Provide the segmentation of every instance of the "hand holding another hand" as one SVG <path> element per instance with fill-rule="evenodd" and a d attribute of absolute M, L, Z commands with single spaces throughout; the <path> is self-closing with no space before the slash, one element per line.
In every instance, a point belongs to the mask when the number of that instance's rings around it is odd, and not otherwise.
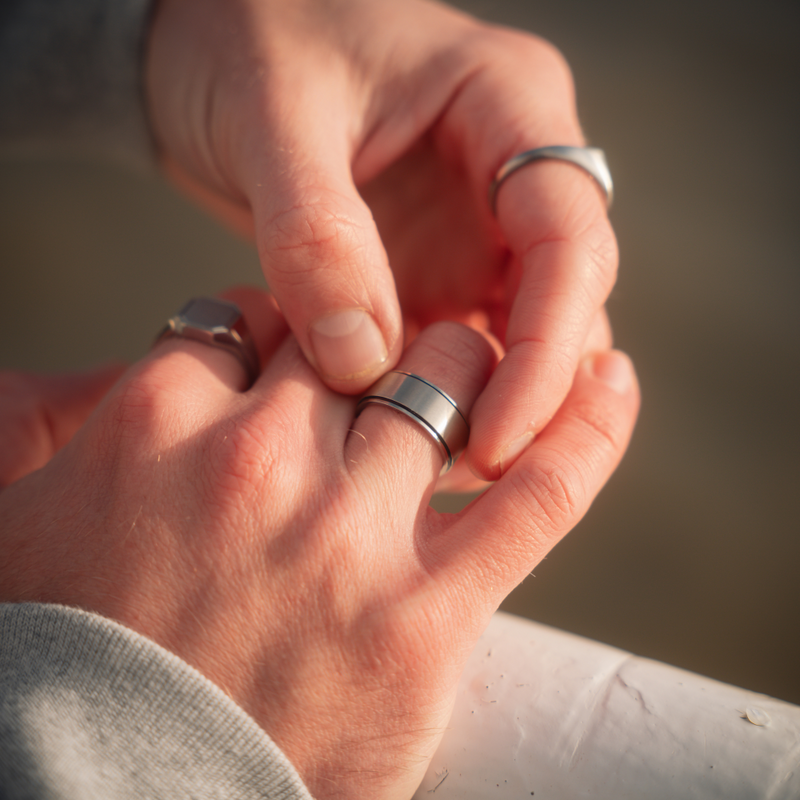
<path fill-rule="evenodd" d="M 549 145 L 583 145 L 568 67 L 552 47 L 536 37 L 484 25 L 443 5 L 415 0 L 158 0 L 147 43 L 145 93 L 154 140 L 166 172 L 219 215 L 254 238 L 272 295 L 244 288 L 230 293 L 252 330 L 261 368 L 253 386 L 231 353 L 180 337 L 162 341 L 135 366 L 70 376 L 0 375 L 0 602 L 48 602 L 83 608 L 120 622 L 172 651 L 217 684 L 268 732 L 318 798 L 408 798 L 417 786 L 449 720 L 459 675 L 478 637 L 503 598 L 580 519 L 625 451 L 638 407 L 638 390 L 629 360 L 614 350 L 603 306 L 614 281 L 617 256 L 602 194 L 585 172 L 560 162 L 540 162 L 517 171 L 502 185 L 493 214 L 486 193 L 500 166 L 521 152 Z M 418 422 L 383 406 L 368 405 L 357 415 L 357 395 L 394 367 L 420 375 L 454 398 L 470 420 L 471 432 L 465 457 L 441 479 L 442 454 Z M 459 514 L 438 514 L 428 504 L 435 489 L 473 489 L 478 479 L 497 481 Z"/>
<path fill-rule="evenodd" d="M 304 354 L 331 389 L 357 394 L 398 363 L 403 347 L 402 322 L 412 332 L 445 318 L 487 328 L 503 345 L 507 354 L 474 407 L 467 460 L 476 476 L 496 480 L 555 414 L 567 394 L 593 331 L 605 325 L 602 308 L 615 279 L 617 253 L 602 194 L 583 171 L 559 162 L 539 162 L 515 173 L 499 192 L 496 219 L 486 199 L 490 182 L 503 163 L 524 150 L 549 145 L 583 145 L 569 69 L 553 47 L 533 36 L 486 25 L 447 7 L 418 0 L 160 0 L 152 26 L 147 59 L 147 94 L 153 131 L 165 168 L 181 184 L 228 221 L 255 238 L 265 276 Z M 519 377 L 533 374 L 537 380 L 523 384 Z"/>
<path fill-rule="evenodd" d="M 417 786 L 447 723 L 459 674 L 477 638 L 502 599 L 580 519 L 624 452 L 637 410 L 638 394 L 630 362 L 619 353 L 602 350 L 584 353 L 567 398 L 551 422 L 501 479 L 458 515 L 441 515 L 428 507 L 441 465 L 441 454 L 418 424 L 388 408 L 370 405 L 355 419 L 356 399 L 333 392 L 319 379 L 268 294 L 240 289 L 230 295 L 244 311 L 260 354 L 262 374 L 248 391 L 242 366 L 226 352 L 184 339 L 164 341 L 120 378 L 71 440 L 43 466 L 0 491 L 1 601 L 57 602 L 98 612 L 154 639 L 208 676 L 255 718 L 286 753 L 316 797 L 408 798 Z M 432 379 L 468 412 L 495 370 L 496 352 L 481 333 L 452 322 L 426 327 L 401 357 L 398 367 Z M 49 415 L 56 431 L 60 409 L 73 418 L 80 404 L 51 397 Z M 44 384 L 17 381 L 16 391 L 49 393 Z M 86 382 L 84 413 L 93 405 L 96 386 Z M 528 387 L 538 376 L 530 373 L 518 377 Z"/>

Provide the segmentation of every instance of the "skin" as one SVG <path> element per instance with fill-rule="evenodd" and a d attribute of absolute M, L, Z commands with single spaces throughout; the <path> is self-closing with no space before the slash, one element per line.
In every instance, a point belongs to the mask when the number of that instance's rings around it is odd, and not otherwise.
<path fill-rule="evenodd" d="M 497 482 L 459 514 L 439 515 L 428 506 L 442 459 L 424 431 L 403 415 L 372 405 L 354 420 L 356 399 L 330 390 L 308 362 L 271 297 L 257 290 L 241 289 L 227 295 L 242 307 L 260 352 L 263 373 L 248 391 L 240 362 L 223 351 L 186 340 L 167 340 L 119 377 L 118 368 L 78 376 L 38 377 L 5 374 L 0 381 L 0 431 L 19 430 L 0 472 L 0 601 L 56 602 L 95 611 L 129 626 L 174 652 L 214 681 L 259 722 L 293 762 L 315 798 L 409 798 L 419 782 L 448 721 L 459 676 L 470 651 L 502 599 L 579 520 L 625 451 L 640 399 L 630 361 L 608 347 L 584 352 L 567 398 L 544 430 Z M 439 323 L 421 331 L 400 359 L 400 368 L 432 378 L 468 412 L 498 369 L 496 347 L 480 332 L 456 323 Z M 539 376 L 535 370 L 519 378 L 529 388 Z M 21 476 L 18 464 L 39 468 Z"/>
<path fill-rule="evenodd" d="M 444 5 L 409 0 L 159 0 L 147 48 L 146 93 L 154 137 L 166 172 L 212 211 L 255 240 L 266 279 L 304 354 L 330 388 L 349 394 L 359 393 L 396 364 L 404 347 L 403 326 L 412 333 L 438 320 L 455 320 L 489 330 L 507 353 L 475 405 L 467 463 L 482 480 L 496 480 L 554 415 L 566 397 L 594 326 L 615 280 L 618 252 L 600 191 L 582 170 L 560 162 L 539 162 L 513 173 L 499 192 L 496 219 L 489 210 L 486 194 L 492 177 L 507 159 L 527 149 L 554 144 L 583 145 L 569 69 L 554 47 L 532 35 L 485 25 Z M 524 384 L 519 377 L 535 373 L 536 382 Z"/>
<path fill-rule="evenodd" d="M 618 254 L 603 199 L 590 177 L 568 165 L 545 161 L 519 171 L 504 182 L 493 217 L 485 197 L 497 168 L 520 151 L 552 144 L 583 144 L 568 67 L 552 46 L 533 36 L 487 26 L 442 5 L 406 0 L 159 0 L 147 41 L 145 90 L 153 134 L 164 169 L 179 185 L 255 242 L 274 298 L 254 290 L 233 291 L 260 349 L 263 373 L 247 392 L 239 363 L 224 352 L 183 340 L 168 340 L 123 374 L 119 366 L 76 376 L 0 375 L 0 549 L 0 601 L 56 602 L 96 611 L 150 637 L 214 680 L 273 736 L 317 798 L 408 798 L 417 786 L 447 723 L 459 675 L 475 642 L 503 598 L 581 518 L 625 451 L 639 404 L 638 388 L 628 358 L 614 351 L 603 306 L 614 281 Z M 372 405 L 354 420 L 355 396 L 394 366 L 430 377 L 470 414 L 471 437 L 464 459 L 439 483 L 440 456 L 421 428 L 400 414 Z M 473 488 L 478 479 L 497 481 L 459 515 L 438 515 L 427 504 L 435 488 Z"/>

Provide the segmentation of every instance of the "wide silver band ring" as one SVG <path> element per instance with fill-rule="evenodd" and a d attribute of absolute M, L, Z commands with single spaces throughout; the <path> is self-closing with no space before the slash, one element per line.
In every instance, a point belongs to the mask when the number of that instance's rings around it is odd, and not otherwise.
<path fill-rule="evenodd" d="M 526 151 L 508 160 L 498 171 L 489 188 L 489 202 L 492 213 L 496 214 L 497 193 L 503 182 L 518 169 L 537 160 L 550 159 L 565 161 L 581 168 L 594 179 L 606 197 L 607 209 L 612 205 L 614 191 L 612 179 L 603 150 L 592 147 L 558 146 L 549 146 Z"/>
<path fill-rule="evenodd" d="M 419 424 L 431 437 L 441 452 L 444 462 L 442 475 L 450 469 L 467 444 L 469 433 L 469 427 L 465 417 L 454 400 L 450 396 L 430 382 L 417 375 L 401 371 L 392 371 L 380 378 L 359 401 L 356 410 L 357 417 L 368 404 L 377 404 L 387 406 L 405 414 Z"/>
<path fill-rule="evenodd" d="M 234 303 L 214 298 L 203 297 L 191 299 L 176 315 L 169 319 L 165 327 L 156 339 L 156 344 L 166 338 L 177 337 L 185 338 L 225 350 L 239 360 L 246 371 L 250 387 L 260 373 L 258 354 L 243 316 L 238 306 Z"/>

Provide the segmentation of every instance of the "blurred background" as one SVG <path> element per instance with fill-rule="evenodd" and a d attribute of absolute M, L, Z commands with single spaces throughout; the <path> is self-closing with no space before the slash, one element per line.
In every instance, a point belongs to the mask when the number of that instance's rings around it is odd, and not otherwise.
<path fill-rule="evenodd" d="M 642 3 L 634 0 L 465 0 L 456 4 L 486 19 L 534 31 L 557 44 L 573 66 L 582 121 L 590 141 L 606 149 L 618 196 L 611 214 L 621 247 L 621 277 L 609 304 L 618 345 L 635 357 L 645 399 L 637 431 L 625 461 L 582 523 L 505 602 L 507 610 L 735 684 L 800 704 L 800 155 L 800 4 L 787 0 L 673 0 Z M 196 210 L 161 182 L 101 164 L 0 162 L 0 368 L 71 369 L 115 358 L 136 359 L 148 349 L 155 331 L 190 295 L 212 293 L 236 281 L 264 284 L 254 251 Z"/>

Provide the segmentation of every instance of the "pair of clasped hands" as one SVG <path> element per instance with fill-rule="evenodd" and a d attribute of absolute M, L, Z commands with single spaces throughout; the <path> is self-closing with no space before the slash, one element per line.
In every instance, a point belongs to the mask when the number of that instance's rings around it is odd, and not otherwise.
<path fill-rule="evenodd" d="M 241 307 L 258 348 L 262 373 L 249 388 L 241 365 L 226 352 L 181 338 L 163 341 L 132 367 L 56 376 L 4 375 L 1 409 L 5 447 L 0 455 L 1 600 L 55 602 L 96 611 L 154 639 L 216 682 L 269 732 L 316 797 L 408 798 L 418 784 L 448 722 L 458 678 L 475 642 L 500 602 L 580 519 L 624 453 L 638 408 L 638 387 L 628 358 L 613 350 L 604 305 L 615 278 L 617 250 L 600 191 L 582 170 L 550 160 L 526 166 L 505 181 L 493 216 L 485 195 L 493 175 L 508 157 L 550 143 L 583 145 L 568 68 L 550 45 L 529 35 L 487 26 L 445 7 L 409 0 L 161 0 L 151 25 L 146 56 L 146 94 L 154 137 L 166 172 L 229 223 L 253 235 L 272 294 L 242 287 L 224 295 Z M 441 455 L 425 432 L 402 414 L 373 404 L 355 417 L 358 395 L 393 367 L 421 375 L 444 389 L 469 415 L 471 434 L 465 455 L 440 482 Z M 438 514 L 427 505 L 435 489 L 470 490 L 495 482 L 459 514 Z"/>

